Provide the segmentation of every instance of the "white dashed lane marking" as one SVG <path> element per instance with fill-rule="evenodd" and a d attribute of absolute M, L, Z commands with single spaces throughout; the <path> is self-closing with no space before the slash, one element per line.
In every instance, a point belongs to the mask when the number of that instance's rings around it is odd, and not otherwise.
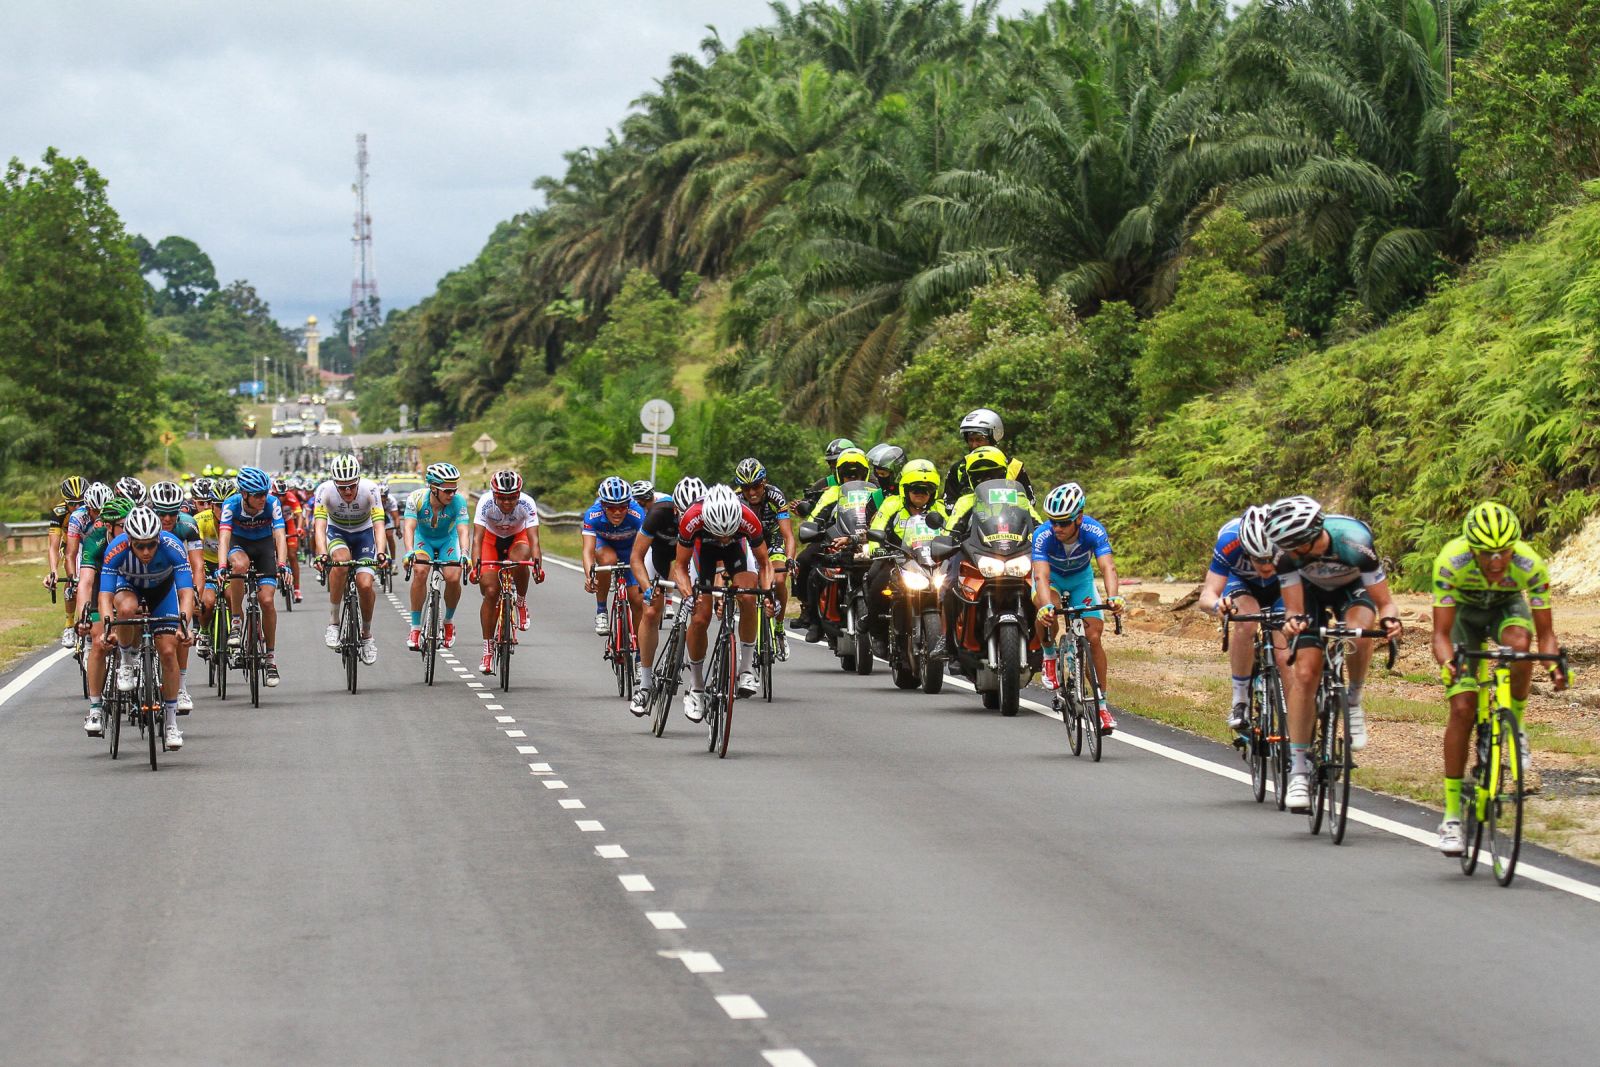
<path fill-rule="evenodd" d="M 545 779 L 542 784 L 549 790 L 558 790 L 567 788 L 567 783 L 559 779 Z"/>
<path fill-rule="evenodd" d="M 646 876 L 641 874 L 618 875 L 620 883 L 629 892 L 654 892 L 654 887 Z"/>
<path fill-rule="evenodd" d="M 517 745 L 517 752 L 522 755 L 531 755 L 538 754 L 538 750 L 535 746 L 529 745 Z"/>
<path fill-rule="evenodd" d="M 603 832 L 605 828 L 602 823 L 596 820 L 575 820 L 575 825 L 583 832 Z"/>
<path fill-rule="evenodd" d="M 726 994 L 715 996 L 717 1001 L 731 1019 L 742 1020 L 765 1019 L 768 1015 L 751 996 L 740 994 Z"/>
<path fill-rule="evenodd" d="M 508 738 L 521 738 L 526 737 L 525 731 L 518 729 L 513 730 L 504 730 L 505 733 Z"/>
<path fill-rule="evenodd" d="M 538 775 L 549 774 L 554 773 L 551 765 L 547 763 L 539 763 L 535 762 L 529 764 L 530 773 Z"/>
<path fill-rule="evenodd" d="M 799 1049 L 782 1049 L 780 1050 L 767 1050 L 762 1053 L 763 1059 L 772 1067 L 815 1067 L 814 1062 Z"/>
<path fill-rule="evenodd" d="M 582 809 L 586 806 L 583 801 L 575 798 L 564 798 L 559 801 L 561 807 L 568 809 Z"/>
<path fill-rule="evenodd" d="M 618 845 L 600 845 L 595 847 L 596 854 L 601 858 L 612 859 L 628 858 L 628 854 L 622 846 Z"/>
<path fill-rule="evenodd" d="M 515 723 L 516 721 L 515 717 L 504 715 L 499 715 L 495 717 L 498 723 L 507 724 Z M 492 706 L 487 710 L 495 710 Z"/>
<path fill-rule="evenodd" d="M 686 926 L 676 913 L 668 911 L 646 911 L 646 917 L 656 930 L 684 930 Z"/>

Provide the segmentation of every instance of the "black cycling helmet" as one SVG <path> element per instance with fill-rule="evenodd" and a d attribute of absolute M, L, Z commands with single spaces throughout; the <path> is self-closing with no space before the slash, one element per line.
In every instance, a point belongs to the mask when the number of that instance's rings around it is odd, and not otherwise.
<path fill-rule="evenodd" d="M 825 450 L 825 458 L 830 467 L 834 466 L 840 453 L 847 449 L 856 448 L 854 442 L 849 439 L 840 437 L 835 439 L 828 444 Z"/>

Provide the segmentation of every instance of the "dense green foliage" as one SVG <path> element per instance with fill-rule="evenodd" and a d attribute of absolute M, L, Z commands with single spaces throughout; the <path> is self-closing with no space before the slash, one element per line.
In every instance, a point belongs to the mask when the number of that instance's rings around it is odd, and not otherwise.
<path fill-rule="evenodd" d="M 1600 310 L 1600 203 L 1591 203 L 1561 218 L 1536 240 L 1520 245 L 1384 328 L 1348 343 L 1304 355 L 1251 384 L 1193 401 L 1141 437 L 1132 457 L 1102 465 L 1091 491 L 1091 508 L 1117 531 L 1119 550 L 1138 568 L 1196 573 L 1203 563 L 1199 550 L 1242 505 L 1312 488 L 1327 504 L 1373 521 L 1381 551 L 1394 556 L 1408 585 L 1423 581 L 1434 551 L 1459 528 L 1460 516 L 1475 501 L 1492 496 L 1515 508 L 1536 543 L 1552 544 L 1575 529 L 1600 499 L 1593 489 L 1600 460 L 1600 378 L 1593 351 Z"/>

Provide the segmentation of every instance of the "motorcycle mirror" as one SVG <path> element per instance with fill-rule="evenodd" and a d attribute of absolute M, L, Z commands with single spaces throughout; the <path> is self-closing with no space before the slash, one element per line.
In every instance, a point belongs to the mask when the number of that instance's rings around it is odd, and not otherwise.
<path fill-rule="evenodd" d="M 818 540 L 822 532 L 819 528 L 816 523 L 808 521 L 801 523 L 798 533 L 798 540 L 804 543 L 810 543 Z"/>
<path fill-rule="evenodd" d="M 936 562 L 940 562 L 955 554 L 960 548 L 953 539 L 946 535 L 935 537 L 927 546 L 930 557 Z"/>
<path fill-rule="evenodd" d="M 940 530 L 944 529 L 945 525 L 944 515 L 936 511 L 929 511 L 921 515 L 925 523 L 930 529 Z"/>
<path fill-rule="evenodd" d="M 888 539 L 886 530 L 868 530 L 865 535 L 868 540 L 878 544 L 886 544 Z"/>
<path fill-rule="evenodd" d="M 803 518 L 810 515 L 814 505 L 809 501 L 803 500 L 793 504 L 793 509 L 795 513 Z"/>

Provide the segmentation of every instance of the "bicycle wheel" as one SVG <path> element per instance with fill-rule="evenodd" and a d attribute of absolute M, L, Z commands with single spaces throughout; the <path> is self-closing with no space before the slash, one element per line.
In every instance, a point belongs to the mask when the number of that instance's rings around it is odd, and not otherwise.
<path fill-rule="evenodd" d="M 260 608 L 247 608 L 244 629 L 244 668 L 248 677 L 251 705 L 256 708 L 260 707 L 261 651 L 258 612 Z"/>
<path fill-rule="evenodd" d="M 80 636 L 76 643 L 75 657 L 80 674 L 80 679 L 83 696 L 86 701 L 89 697 L 89 687 L 86 666 L 86 654 L 83 640 Z"/>
<path fill-rule="evenodd" d="M 681 668 L 681 654 L 683 642 L 683 622 L 680 616 L 669 633 L 663 655 L 659 655 L 656 667 L 656 685 L 652 697 L 651 732 L 658 738 L 663 735 L 673 697 L 679 685 Z"/>
<path fill-rule="evenodd" d="M 713 742 L 713 746 L 719 758 L 725 758 L 730 740 L 734 704 L 737 694 L 738 655 L 733 645 L 734 639 L 730 628 L 726 642 L 725 663 L 721 678 L 721 683 L 725 692 L 719 694 L 720 713 L 718 717 Z"/>
<path fill-rule="evenodd" d="M 512 597 L 502 591 L 501 606 L 497 644 L 497 663 L 500 686 L 503 692 L 509 692 L 510 665 L 514 639 L 513 602 Z"/>
<path fill-rule="evenodd" d="M 1328 812 L 1327 816 L 1331 842 L 1336 845 L 1342 844 L 1347 827 L 1350 783 L 1351 755 L 1347 706 L 1344 694 L 1340 692 L 1330 704 L 1331 715 L 1327 737 L 1327 759 L 1323 766 Z"/>
<path fill-rule="evenodd" d="M 153 650 L 147 646 L 141 653 L 141 662 L 142 672 L 139 690 L 142 713 L 148 722 L 149 727 L 147 732 L 150 767 L 152 771 L 158 770 L 157 733 L 161 731 L 160 712 L 160 696 L 155 683 L 155 671 Z"/>
<path fill-rule="evenodd" d="M 358 620 L 360 612 L 359 605 L 353 592 L 354 579 L 352 575 L 347 584 L 341 626 L 341 652 L 345 667 L 347 688 L 352 695 L 358 691 L 358 679 L 360 636 Z"/>
<path fill-rule="evenodd" d="M 1524 796 L 1521 760 L 1518 749 L 1516 724 L 1510 710 L 1498 709 L 1499 734 L 1493 770 L 1495 775 L 1490 784 L 1494 792 L 1489 798 L 1487 825 L 1493 869 L 1497 881 L 1502 887 L 1509 886 L 1513 879 L 1520 848 Z"/>
<path fill-rule="evenodd" d="M 704 723 L 707 729 L 708 751 L 715 752 L 717 747 L 718 720 L 721 714 L 722 702 L 719 686 L 725 684 L 724 673 L 725 648 L 720 633 L 711 655 L 711 659 L 706 676 L 707 684 L 704 694 Z"/>
<path fill-rule="evenodd" d="M 214 635 L 213 640 L 213 659 L 216 663 L 218 698 L 225 701 L 227 694 L 227 678 L 232 652 L 227 639 L 231 628 L 231 619 L 229 611 L 224 605 L 219 603 L 214 618 L 220 631 L 220 638 Z"/>
<path fill-rule="evenodd" d="M 1269 760 L 1270 750 L 1266 741 L 1269 712 L 1266 706 L 1265 685 L 1255 684 L 1258 675 L 1251 680 L 1249 694 L 1249 718 L 1246 726 L 1248 747 L 1247 757 L 1250 764 L 1252 795 L 1256 803 L 1262 803 L 1265 797 L 1267 780 L 1270 775 Z"/>
<path fill-rule="evenodd" d="M 425 606 L 421 651 L 423 659 L 425 684 L 430 686 L 434 685 L 436 659 L 439 642 L 442 638 L 439 614 L 440 596 L 437 590 L 430 590 Z"/>
<path fill-rule="evenodd" d="M 1064 643 L 1057 650 L 1056 656 L 1058 685 L 1056 702 L 1062 715 L 1062 720 L 1068 735 L 1070 750 L 1074 756 L 1080 756 L 1084 737 L 1084 721 L 1080 716 L 1077 704 L 1075 669 L 1065 652 L 1066 647 Z"/>
<path fill-rule="evenodd" d="M 1103 734 L 1099 711 L 1099 698 L 1100 688 L 1092 656 L 1092 650 L 1087 638 L 1078 638 L 1078 656 L 1079 660 L 1078 691 L 1081 714 L 1085 721 L 1084 732 L 1090 757 L 1095 762 L 1100 761 L 1103 753 Z"/>
<path fill-rule="evenodd" d="M 102 715 L 108 740 L 110 756 L 113 760 L 117 759 L 119 745 L 121 724 L 124 712 L 119 694 L 103 704 Z"/>
<path fill-rule="evenodd" d="M 1290 762 L 1289 747 L 1286 720 L 1286 705 L 1280 677 L 1274 672 L 1267 685 L 1267 698 L 1269 714 L 1267 741 L 1270 747 L 1270 759 L 1275 797 L 1275 806 L 1279 812 L 1286 809 L 1286 793 Z"/>
<path fill-rule="evenodd" d="M 1329 714 L 1326 695 L 1319 689 L 1318 704 L 1314 721 L 1312 741 L 1309 750 L 1312 767 L 1310 782 L 1311 793 L 1308 820 L 1310 833 L 1314 835 L 1320 834 L 1325 815 L 1326 786 L 1325 769 L 1323 762 L 1327 748 L 1326 736 L 1329 725 Z"/>
<path fill-rule="evenodd" d="M 775 654 L 770 620 L 766 613 L 764 604 L 759 604 L 758 609 L 758 639 L 756 653 L 756 658 L 763 700 L 771 703 L 773 695 L 772 673 Z"/>

